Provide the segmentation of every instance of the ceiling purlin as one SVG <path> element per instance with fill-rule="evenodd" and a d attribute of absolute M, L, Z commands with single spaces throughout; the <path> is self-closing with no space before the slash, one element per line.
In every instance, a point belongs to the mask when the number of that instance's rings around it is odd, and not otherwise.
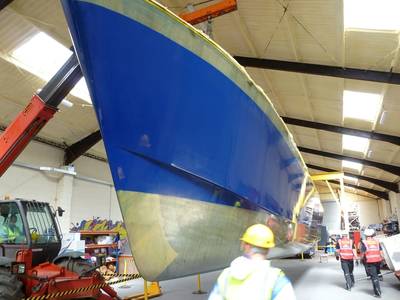
<path fill-rule="evenodd" d="M 373 195 L 377 197 L 382 199 L 389 200 L 389 196 L 387 192 L 384 192 L 361 186 L 356 185 L 352 184 L 346 183 L 347 186 L 352 188 L 364 191 Z M 328 182 L 335 184 L 340 185 L 340 182 L 338 181 L 331 180 Z"/>
<path fill-rule="evenodd" d="M 343 68 L 338 66 L 307 63 L 296 62 L 279 60 L 262 58 L 253 57 L 233 56 L 242 66 L 264 69 L 288 72 L 301 73 L 313 75 L 324 76 L 357 80 L 400 85 L 400 73 L 387 72 L 383 71 L 366 70 L 354 68 Z"/>
<path fill-rule="evenodd" d="M 337 60 L 339 61 L 339 65 L 343 68 L 345 68 L 346 61 L 345 52 L 346 54 L 345 47 L 345 39 L 346 37 L 344 27 L 344 0 L 338 0 L 338 11 L 340 11 L 343 13 L 339 14 L 339 20 L 337 28 L 337 31 L 341 33 L 342 34 L 338 34 L 337 49 Z M 340 83 L 340 87 L 341 91 L 344 91 L 345 87 L 345 79 L 341 79 L 343 80 L 338 80 Z M 344 118 L 342 113 L 341 124 L 343 127 L 344 125 Z"/>
<path fill-rule="evenodd" d="M 14 1 L 15 0 L 0 0 L 0 11 L 6 7 Z"/>
<path fill-rule="evenodd" d="M 397 35 L 397 47 L 396 52 L 391 63 L 390 67 L 390 71 L 392 71 L 397 65 L 399 61 L 400 53 L 400 35 Z M 389 86 L 388 84 L 385 84 L 383 96 L 383 102 L 380 118 L 384 111 L 385 102 L 384 104 L 384 102 L 387 90 L 388 90 Z M 392 156 L 390 157 L 390 161 L 393 165 L 395 159 L 400 152 L 400 147 L 395 151 L 393 151 Z M 379 117 L 378 121 L 380 119 Z M 375 130 L 375 125 L 374 128 Z"/>
<path fill-rule="evenodd" d="M 17 5 L 11 5 L 6 8 L 8 9 L 24 19 L 37 29 L 38 31 L 42 31 L 49 35 L 56 40 L 62 44 L 66 47 L 69 48 L 72 46 L 72 42 L 69 36 L 64 37 L 55 30 L 54 31 L 55 26 L 52 25 L 29 15 L 27 15 L 19 10 Z M 54 5 L 55 1 L 50 3 L 52 4 L 47 3 L 47 5 Z"/>
<path fill-rule="evenodd" d="M 317 129 L 336 133 L 356 136 L 390 143 L 400 146 L 400 137 L 392 135 L 384 134 L 362 130 L 339 126 L 311 121 L 281 116 L 285 123 L 293 125 L 298 126 Z"/>
<path fill-rule="evenodd" d="M 241 15 L 240 16 L 239 10 L 236 11 L 232 13 L 231 14 L 235 22 L 239 28 L 241 34 L 252 54 L 253 55 L 257 57 L 261 57 L 261 55 L 256 48 L 252 39 L 251 34 L 245 21 Z M 260 70 L 263 77 L 265 81 L 273 99 L 275 99 L 274 104 L 274 105 L 278 104 L 280 110 L 284 113 L 286 113 L 279 99 L 267 74 L 266 75 L 266 70 Z"/>
<path fill-rule="evenodd" d="M 338 0 L 338 11 L 340 11 L 343 13 L 339 14 L 339 20 L 337 24 L 337 32 L 339 32 L 342 34 L 338 34 L 337 47 L 337 62 L 338 60 L 340 65 L 343 69 L 345 66 L 345 40 L 344 19 L 344 7 L 343 0 Z M 344 88 L 344 79 L 342 82 Z"/>
<path fill-rule="evenodd" d="M 397 193 L 399 192 L 399 188 L 398 184 L 391 182 L 386 181 L 379 179 L 365 176 L 351 173 L 347 172 L 343 172 L 345 176 L 353 177 L 362 180 L 373 183 L 379 186 Z M 327 172 L 342 172 L 340 171 L 312 164 L 307 164 L 307 167 L 316 170 Z"/>
<path fill-rule="evenodd" d="M 363 189 L 358 189 L 354 187 L 346 186 L 345 184 L 345 192 L 351 194 L 364 197 L 369 198 L 376 200 L 377 195 L 369 193 Z M 325 183 L 320 182 L 316 182 L 315 185 L 316 185 L 320 195 L 322 194 L 326 194 L 331 195 L 331 192 Z M 339 189 L 340 187 L 340 183 L 338 182 L 330 181 L 329 183 L 333 186 L 338 186 Z M 348 191 L 350 190 L 346 190 L 346 188 L 350 188 L 354 190 Z M 339 195 L 340 194 L 337 189 L 337 194 Z M 324 201 L 324 198 L 320 200 Z"/>
<path fill-rule="evenodd" d="M 375 130 L 378 122 L 382 117 L 382 115 L 384 112 L 384 105 L 385 97 L 387 93 L 389 86 L 388 82 L 387 84 L 386 82 L 383 86 L 381 94 L 382 96 L 382 105 L 381 110 L 378 116 L 373 125 L 373 130 Z M 390 66 L 390 72 L 395 68 L 399 61 L 400 51 L 400 35 L 397 35 L 398 40 L 397 41 L 397 47 Z M 400 151 L 399 147 L 397 150 L 393 152 L 389 160 L 392 164 L 395 159 L 397 155 Z M 383 172 L 384 171 L 380 171 L 379 176 L 382 176 Z"/>
<path fill-rule="evenodd" d="M 286 13 L 285 20 L 284 20 L 287 30 L 291 47 L 292 50 L 295 57 L 297 61 L 301 61 L 301 57 L 300 56 L 297 48 L 298 48 L 296 40 L 293 35 L 291 25 L 291 19 L 290 21 L 291 15 Z M 304 95 L 305 95 L 307 106 L 307 108 L 311 117 L 312 121 L 314 121 L 314 115 L 310 100 L 309 92 L 305 80 L 304 75 L 298 72 L 297 77 L 300 81 Z M 321 144 L 321 140 L 319 134 L 317 130 L 315 130 L 315 131 L 317 138 L 318 148 L 322 150 Z M 287 4 L 286 8 L 289 9 L 289 4 Z"/>
<path fill-rule="evenodd" d="M 349 156 L 335 153 L 322 151 L 320 150 L 303 147 L 299 146 L 298 148 L 300 152 L 309 153 L 315 155 L 327 157 L 339 160 L 346 160 L 368 166 L 384 170 L 397 176 L 400 176 L 400 166 L 386 164 L 378 162 Z"/>

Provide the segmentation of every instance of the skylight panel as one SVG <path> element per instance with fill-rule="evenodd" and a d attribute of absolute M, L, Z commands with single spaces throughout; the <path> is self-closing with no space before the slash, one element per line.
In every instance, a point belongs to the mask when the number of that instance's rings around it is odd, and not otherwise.
<path fill-rule="evenodd" d="M 82 77 L 71 91 L 71 94 L 84 100 L 87 102 L 92 103 L 85 79 L 86 78 Z"/>
<path fill-rule="evenodd" d="M 400 0 L 344 0 L 344 28 L 347 29 L 353 28 L 354 29 L 381 30 L 400 30 L 400 19 L 397 14 L 400 10 Z"/>
<path fill-rule="evenodd" d="M 46 81 L 50 80 L 54 74 L 58 71 L 71 55 L 73 52 L 43 32 L 39 32 L 26 42 L 14 50 L 11 54 L 12 61 L 17 65 L 22 68 Z M 89 93 L 84 79 L 81 79 L 71 92 L 71 94 L 80 98 L 85 101 L 91 103 Z"/>
<path fill-rule="evenodd" d="M 349 150 L 358 152 L 362 152 L 364 155 L 368 149 L 369 145 L 369 139 L 361 137 L 359 137 L 348 135 L 343 135 L 342 140 L 342 144 L 343 150 Z"/>
<path fill-rule="evenodd" d="M 12 56 L 21 67 L 47 81 L 56 73 L 70 56 L 73 52 L 43 32 L 40 32 L 12 52 Z"/>
<path fill-rule="evenodd" d="M 355 91 L 344 90 L 343 95 L 343 118 L 350 118 L 364 120 L 374 123 L 376 120 L 381 107 L 381 94 L 359 92 Z"/>
<path fill-rule="evenodd" d="M 360 172 L 363 166 L 362 164 L 350 161 L 344 160 L 342 162 L 342 167 L 344 168 L 356 170 L 359 172 Z"/>

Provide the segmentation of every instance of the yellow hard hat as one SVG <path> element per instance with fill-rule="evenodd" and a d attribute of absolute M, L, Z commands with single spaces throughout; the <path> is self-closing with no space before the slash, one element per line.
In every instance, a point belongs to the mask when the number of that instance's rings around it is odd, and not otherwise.
<path fill-rule="evenodd" d="M 39 239 L 39 234 L 35 231 L 31 233 L 31 239 L 34 243 L 35 242 Z"/>
<path fill-rule="evenodd" d="M 251 226 L 246 230 L 246 231 L 242 237 L 241 240 L 251 245 L 256 246 L 262 248 L 271 248 L 275 247 L 274 235 L 270 228 L 262 224 L 256 224 Z"/>

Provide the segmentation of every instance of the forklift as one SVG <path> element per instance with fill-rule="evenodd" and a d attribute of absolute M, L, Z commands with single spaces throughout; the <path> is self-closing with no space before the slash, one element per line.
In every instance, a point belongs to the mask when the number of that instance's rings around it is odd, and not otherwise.
<path fill-rule="evenodd" d="M 30 297 L 42 296 L 47 298 L 31 298 L 35 299 L 78 299 L 87 298 L 107 300 L 118 299 L 116 292 L 107 284 L 102 276 L 95 270 L 98 266 L 92 266 L 80 257 L 83 253 L 68 253 L 61 256 L 57 256 L 61 248 L 61 237 L 56 215 L 48 204 L 32 200 L 15 199 L 0 201 L 0 247 L 1 251 L 0 262 L 0 300 L 10 300 L 31 299 Z M 27 107 L 19 114 L 0 137 L 0 177 L 4 174 L 12 163 L 46 123 L 50 120 L 57 111 L 57 107 L 82 76 L 81 71 L 77 57 L 73 53 L 63 66 L 43 88 L 39 93 L 35 93 Z M 62 215 L 62 209 L 58 209 L 58 214 Z"/>
<path fill-rule="evenodd" d="M 69 252 L 59 255 L 61 248 L 61 236 L 56 214 L 62 215 L 63 210 L 59 208 L 54 212 L 48 203 L 31 200 L 16 199 L 0 201 L 0 246 L 2 254 L 0 258 L 0 300 L 18 300 L 29 297 L 57 295 L 56 299 L 78 299 L 87 298 L 107 300 L 118 299 L 116 292 L 104 282 L 104 278 L 96 271 L 97 266 L 86 260 L 82 257 L 83 253 L 77 252 Z"/>

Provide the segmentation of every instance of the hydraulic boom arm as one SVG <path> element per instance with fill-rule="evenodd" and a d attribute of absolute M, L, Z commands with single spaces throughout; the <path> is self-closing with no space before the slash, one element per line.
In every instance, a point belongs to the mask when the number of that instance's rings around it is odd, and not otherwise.
<path fill-rule="evenodd" d="M 7 128 L 0 137 L 0 177 L 4 174 L 9 167 L 28 144 L 53 116 L 57 111 L 58 106 L 64 98 L 72 89 L 82 76 L 82 73 L 75 53 L 74 52 L 63 66 L 43 88 L 38 94 L 34 94 L 30 102 L 26 107 Z M 237 9 L 237 0 L 223 0 L 214 4 L 189 13 L 180 15 L 180 17 L 193 25 L 197 24 L 233 11 Z"/>
<path fill-rule="evenodd" d="M 76 84 L 82 76 L 80 65 L 74 52 L 71 56 L 58 72 L 54 75 L 38 94 L 34 94 L 30 102 L 25 108 L 6 129 L 0 137 L 0 176 L 2 176 L 9 167 L 23 150 L 30 141 L 53 116 L 57 110 L 58 106 L 64 98 Z"/>

